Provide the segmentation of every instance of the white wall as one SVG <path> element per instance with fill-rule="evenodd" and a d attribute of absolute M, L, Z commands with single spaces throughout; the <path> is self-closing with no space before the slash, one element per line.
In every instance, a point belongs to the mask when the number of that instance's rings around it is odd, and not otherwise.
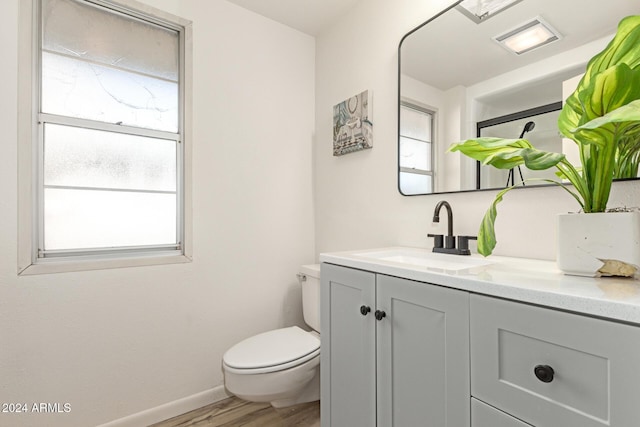
<path fill-rule="evenodd" d="M 496 192 L 481 192 L 405 197 L 400 195 L 396 188 L 397 128 L 397 46 L 403 35 L 444 7 L 452 1 L 396 0 L 361 0 L 354 10 L 317 38 L 316 73 L 316 135 L 315 142 L 316 252 L 358 249 L 392 245 L 431 247 L 433 243 L 425 235 L 436 230 L 446 231 L 446 223 L 436 226 L 431 223 L 434 206 L 439 200 L 446 199 L 451 203 L 454 213 L 454 233 L 459 234 L 476 234 L 481 218 Z M 549 259 L 555 259 L 555 220 L 558 213 L 578 210 L 578 204 L 560 188 L 518 190 L 509 193 L 498 209 L 496 254 Z M 364 89 L 373 90 L 373 149 L 334 158 L 331 153 L 331 106 Z M 640 182 L 619 184 L 615 186 L 609 205 L 640 206 Z"/>
<path fill-rule="evenodd" d="M 70 414 L 0 415 L 0 426 L 87 426 L 100 424 L 221 386 L 221 357 L 226 349 L 243 338 L 262 331 L 301 322 L 299 287 L 295 275 L 300 264 L 314 262 L 312 175 L 312 143 L 314 124 L 314 39 L 221 0 L 145 0 L 150 4 L 193 21 L 194 45 L 193 192 L 193 262 L 188 264 L 18 277 L 16 244 L 17 150 L 16 105 L 18 0 L 4 1 L 0 29 L 0 42 L 5 61 L 0 73 L 0 121 L 3 131 L 0 165 L 0 402 L 50 402 L 71 403 Z"/>

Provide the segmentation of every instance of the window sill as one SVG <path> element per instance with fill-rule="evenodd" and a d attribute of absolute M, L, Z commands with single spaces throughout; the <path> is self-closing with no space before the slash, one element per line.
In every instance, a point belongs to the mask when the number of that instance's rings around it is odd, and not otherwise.
<path fill-rule="evenodd" d="M 156 255 L 154 256 L 122 258 L 102 259 L 80 260 L 77 259 L 64 261 L 58 260 L 54 260 L 40 261 L 29 265 L 23 268 L 19 268 L 18 275 L 22 276 L 59 273 L 109 269 L 131 267 L 186 263 L 192 262 L 192 257 L 184 255 Z"/>

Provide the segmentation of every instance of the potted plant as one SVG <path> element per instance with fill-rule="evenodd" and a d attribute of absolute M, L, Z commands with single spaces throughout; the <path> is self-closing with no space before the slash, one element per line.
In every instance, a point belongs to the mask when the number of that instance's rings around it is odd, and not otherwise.
<path fill-rule="evenodd" d="M 620 221 L 621 217 L 615 217 L 616 226 L 586 225 L 586 230 L 609 233 L 614 229 L 620 229 L 623 222 L 638 231 L 622 228 L 622 236 L 628 240 L 630 233 L 638 232 L 637 236 L 631 238 L 631 248 L 622 248 L 623 242 L 618 241 L 607 245 L 616 247 L 627 255 L 597 253 L 590 245 L 600 242 L 602 235 L 591 238 L 575 222 L 595 220 L 598 216 L 612 217 L 605 213 L 613 179 L 619 177 L 636 176 L 640 143 L 640 15 L 625 17 L 620 23 L 615 36 L 605 49 L 590 60 L 583 76 L 576 89 L 567 99 L 558 120 L 560 133 L 577 143 L 580 155 L 581 165 L 577 167 L 571 164 L 563 154 L 538 150 L 525 139 L 477 138 L 453 144 L 448 151 L 458 151 L 487 165 L 502 169 L 509 169 L 522 165 L 532 170 L 542 170 L 555 167 L 560 180 L 546 179 L 542 180 L 562 187 L 577 201 L 583 214 L 561 215 L 559 220 L 558 263 L 561 269 L 569 274 L 594 275 L 607 274 L 632 275 L 640 262 L 640 213 L 634 212 L 628 220 Z M 485 256 L 491 254 L 496 244 L 494 225 L 497 213 L 496 206 L 513 187 L 509 187 L 499 192 L 483 218 L 478 235 L 478 252 Z"/>

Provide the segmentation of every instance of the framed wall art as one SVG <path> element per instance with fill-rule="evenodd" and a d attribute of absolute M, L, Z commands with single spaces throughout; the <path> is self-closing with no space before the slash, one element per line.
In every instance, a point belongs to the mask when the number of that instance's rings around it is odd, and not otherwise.
<path fill-rule="evenodd" d="M 366 149 L 372 148 L 371 94 L 368 90 L 353 96 L 333 107 L 333 155 L 338 156 Z"/>

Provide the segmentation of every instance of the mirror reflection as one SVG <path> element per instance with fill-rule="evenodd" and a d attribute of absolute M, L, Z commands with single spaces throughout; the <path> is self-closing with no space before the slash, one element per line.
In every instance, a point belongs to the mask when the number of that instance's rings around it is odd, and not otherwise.
<path fill-rule="evenodd" d="M 476 8 L 492 4 L 484 0 L 466 0 L 471 6 L 472 13 L 460 10 L 457 3 L 406 35 L 399 45 L 399 147 L 398 151 L 399 187 L 402 194 L 409 195 L 502 188 L 509 182 L 520 183 L 522 178 L 543 177 L 550 171 L 534 172 L 528 170 L 500 171 L 490 167 L 479 166 L 477 162 L 457 153 L 446 152 L 451 143 L 478 136 L 519 137 L 528 122 L 533 122 L 525 136 L 537 147 L 565 153 L 571 162 L 577 163 L 572 141 L 562 140 L 555 124 L 562 101 L 574 90 L 589 59 L 603 49 L 613 36 L 619 21 L 625 16 L 638 13 L 630 0 L 611 0 L 601 7 L 586 4 L 580 0 L 521 0 L 494 14 Z M 519 29 L 530 35 L 541 33 L 541 47 L 529 48 L 508 39 Z M 507 43 L 514 47 L 515 52 L 507 49 Z M 473 19 L 474 12 L 482 17 Z"/>
<path fill-rule="evenodd" d="M 532 145 L 541 150 L 552 152 L 563 152 L 563 139 L 558 131 L 557 122 L 563 103 L 559 102 L 528 110 L 495 118 L 478 123 L 478 129 L 477 136 L 502 138 L 506 136 L 517 138 L 526 138 Z M 492 167 L 481 166 L 477 161 L 476 174 L 476 189 L 489 188 L 498 188 L 516 185 L 526 186 L 525 180 L 542 179 L 556 179 L 555 173 L 553 169 L 538 171 L 532 171 L 525 167 L 520 167 L 510 170 L 503 170 Z M 537 184 L 533 181 L 527 185 Z"/>

